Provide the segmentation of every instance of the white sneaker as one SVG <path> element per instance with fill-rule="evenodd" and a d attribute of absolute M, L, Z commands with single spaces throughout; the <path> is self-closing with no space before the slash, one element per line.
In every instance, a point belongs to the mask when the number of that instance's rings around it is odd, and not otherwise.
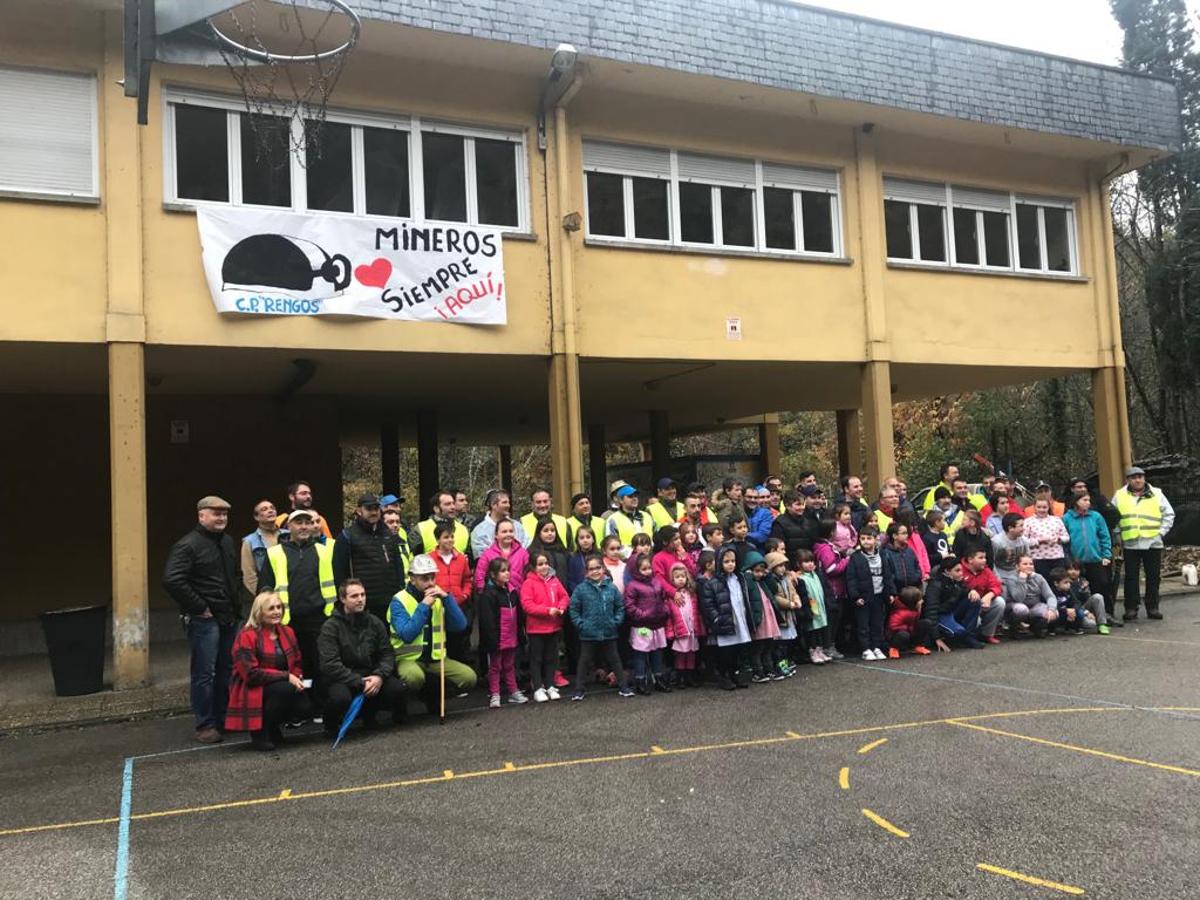
<path fill-rule="evenodd" d="M 876 658 L 872 649 L 865 649 L 861 655 L 863 660 L 868 661 L 875 661 Z"/>
<path fill-rule="evenodd" d="M 549 700 L 549 697 L 545 688 L 538 688 L 534 693 L 534 701 L 538 703 L 543 703 Z"/>
<path fill-rule="evenodd" d="M 874 659 L 879 661 L 883 661 L 887 659 L 886 655 L 878 648 L 874 648 Z"/>
<path fill-rule="evenodd" d="M 529 700 L 528 696 L 519 690 L 518 690 L 508 695 L 508 703 L 517 705 L 527 703 Z"/>
<path fill-rule="evenodd" d="M 557 700 L 561 699 L 560 693 L 557 687 L 553 686 L 549 686 L 546 690 L 548 696 L 550 700 Z"/>
<path fill-rule="evenodd" d="M 497 693 L 490 695 L 489 704 L 489 709 L 497 709 L 501 707 L 501 702 L 500 695 Z"/>

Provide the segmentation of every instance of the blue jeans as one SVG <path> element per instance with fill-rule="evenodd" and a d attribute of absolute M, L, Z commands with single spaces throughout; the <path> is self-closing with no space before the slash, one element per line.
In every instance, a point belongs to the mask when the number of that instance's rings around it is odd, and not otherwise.
<path fill-rule="evenodd" d="M 191 650 L 190 686 L 190 700 L 197 728 L 223 727 L 228 703 L 228 691 L 232 668 L 232 647 L 238 628 L 237 623 L 221 624 L 214 618 L 201 618 L 185 615 L 185 629 Z"/>
<path fill-rule="evenodd" d="M 973 636 L 978 627 L 981 604 L 977 601 L 971 601 L 965 595 L 952 611 L 941 615 L 938 620 L 939 629 L 951 637 L 962 637 Z"/>
<path fill-rule="evenodd" d="M 660 679 L 664 674 L 662 649 L 658 649 L 650 651 L 633 651 L 633 666 L 635 678 L 644 680 L 651 672 Z"/>

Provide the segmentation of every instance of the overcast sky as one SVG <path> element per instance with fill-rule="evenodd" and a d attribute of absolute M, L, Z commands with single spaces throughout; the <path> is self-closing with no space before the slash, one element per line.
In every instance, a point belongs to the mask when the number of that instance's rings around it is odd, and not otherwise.
<path fill-rule="evenodd" d="M 1111 65 L 1120 64 L 1122 32 L 1111 15 L 1108 0 L 939 0 L 802 0 L 808 4 L 1019 47 Z M 1200 0 L 1187 0 L 1195 18 Z"/>

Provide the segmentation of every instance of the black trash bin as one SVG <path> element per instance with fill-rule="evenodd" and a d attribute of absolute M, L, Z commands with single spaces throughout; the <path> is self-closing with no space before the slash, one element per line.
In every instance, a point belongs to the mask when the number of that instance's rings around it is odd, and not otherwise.
<path fill-rule="evenodd" d="M 105 638 L 108 622 L 108 605 L 96 605 L 44 612 L 40 616 L 49 653 L 56 696 L 75 696 L 99 692 L 103 687 L 103 676 L 105 657 Z"/>

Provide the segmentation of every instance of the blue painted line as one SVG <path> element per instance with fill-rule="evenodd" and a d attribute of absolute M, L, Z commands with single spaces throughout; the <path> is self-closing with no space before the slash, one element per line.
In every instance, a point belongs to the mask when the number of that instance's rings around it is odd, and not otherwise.
<path fill-rule="evenodd" d="M 1197 715 L 1142 706 L 1110 700 L 1093 698 L 984 681 L 976 681 L 926 673 L 915 672 L 884 666 L 878 666 L 846 661 L 839 661 L 838 665 L 847 665 L 870 671 L 927 679 L 984 688 L 1044 696 L 1096 705 L 1101 705 L 1153 713 L 1175 718 L 1200 719 Z"/>
<path fill-rule="evenodd" d="M 134 758 L 130 757 L 125 759 L 123 775 L 121 803 L 119 820 L 118 839 L 114 880 L 114 900 L 126 900 L 128 884 L 129 839 L 133 781 Z"/>

